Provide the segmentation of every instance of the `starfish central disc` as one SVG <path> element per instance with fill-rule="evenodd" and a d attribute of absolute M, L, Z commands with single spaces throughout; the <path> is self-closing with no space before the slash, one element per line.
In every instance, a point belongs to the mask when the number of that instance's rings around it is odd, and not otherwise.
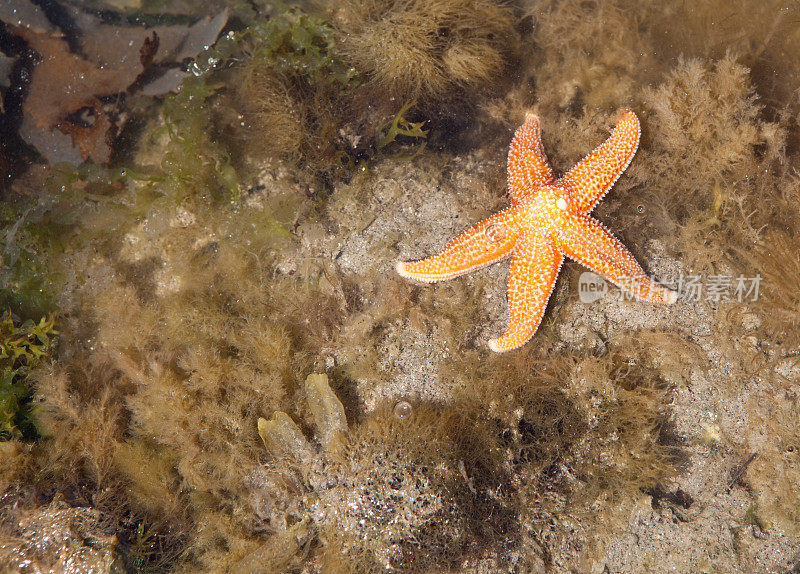
<path fill-rule="evenodd" d="M 453 278 L 511 256 L 512 260 L 508 276 L 509 323 L 506 332 L 500 337 L 489 341 L 489 348 L 496 352 L 508 351 L 526 343 L 538 328 L 565 257 L 576 260 L 613 283 L 630 291 L 640 299 L 659 304 L 673 304 L 677 298 L 676 293 L 651 280 L 625 247 L 589 214 L 628 166 L 638 148 L 640 129 L 638 118 L 630 110 L 622 118 L 608 139 L 557 181 L 542 149 L 538 116 L 530 114 L 514 135 L 508 155 L 508 182 L 512 205 L 475 225 L 449 241 L 440 253 L 417 262 L 397 262 L 397 272 L 404 277 L 430 282 Z"/>

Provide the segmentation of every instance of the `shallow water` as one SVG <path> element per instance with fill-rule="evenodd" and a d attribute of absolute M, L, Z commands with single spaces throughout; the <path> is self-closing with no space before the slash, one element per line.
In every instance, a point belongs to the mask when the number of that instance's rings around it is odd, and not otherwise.
<path fill-rule="evenodd" d="M 9 312 L 2 335 L 0 564 L 13 571 L 68 570 L 330 572 L 404 571 L 529 572 L 790 572 L 800 559 L 798 379 L 798 100 L 800 7 L 773 2 L 527 2 L 501 5 L 483 0 L 352 1 L 319 5 L 270 3 L 12 3 L 1 9 L 3 224 L 0 293 Z M 462 275 L 461 263 L 446 262 L 453 279 L 423 284 L 397 274 L 396 263 L 433 256 L 462 231 L 499 211 L 550 193 L 531 183 L 550 166 L 558 179 L 606 140 L 626 109 L 638 115 L 642 139 L 561 188 L 569 207 L 592 176 L 614 185 L 591 212 L 650 276 L 678 293 L 673 306 L 640 301 L 607 280 L 623 252 L 596 254 L 586 225 L 577 230 L 588 255 L 570 251 L 553 287 L 541 324 L 527 344 L 502 354 L 487 345 L 507 328 L 509 263 L 506 259 Z M 560 236 L 538 216 L 497 222 L 475 247 L 516 260 L 533 244 L 531 263 L 515 266 L 512 277 L 538 282 L 549 260 L 540 246 Z M 530 112 L 539 116 L 542 150 L 530 145 L 507 178 L 509 145 Z M 518 324 L 536 312 L 521 305 Z"/>

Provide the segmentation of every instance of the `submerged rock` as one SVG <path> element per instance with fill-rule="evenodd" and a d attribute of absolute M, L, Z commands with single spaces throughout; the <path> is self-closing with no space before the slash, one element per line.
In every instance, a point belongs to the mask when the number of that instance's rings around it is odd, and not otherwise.
<path fill-rule="evenodd" d="M 117 536 L 103 531 L 100 511 L 91 508 L 73 507 L 57 497 L 49 505 L 25 512 L 15 526 L 13 535 L 4 537 L 0 546 L 0 563 L 5 564 L 3 570 L 28 573 L 91 574 L 123 574 L 128 571 L 120 550 Z"/>

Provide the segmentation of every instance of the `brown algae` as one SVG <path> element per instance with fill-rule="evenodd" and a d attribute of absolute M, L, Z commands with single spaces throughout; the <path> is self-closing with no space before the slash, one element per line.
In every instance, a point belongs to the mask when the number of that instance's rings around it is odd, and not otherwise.
<path fill-rule="evenodd" d="M 53 172 L 45 187 L 56 199 L 35 225 L 58 222 L 58 248 L 20 224 L 18 247 L 59 283 L 58 349 L 27 378 L 35 385 L 36 443 L 14 438 L 0 444 L 0 538 L 7 549 L 55 511 L 82 523 L 81 539 L 97 541 L 93 551 L 133 568 L 184 571 L 566 571 L 721 570 L 789 571 L 798 543 L 798 339 L 798 101 L 792 98 L 800 65 L 796 10 L 776 3 L 711 3 L 689 9 L 679 3 L 534 1 L 512 6 L 450 0 L 364 3 L 352 1 L 313 17 L 298 9 L 280 10 L 214 53 L 230 64 L 201 75 L 151 119 L 123 178 L 100 169 Z M 512 130 L 530 109 L 539 114 L 555 171 L 560 173 L 600 140 L 622 106 L 639 112 L 644 130 L 638 158 L 598 210 L 649 271 L 661 277 L 762 277 L 760 298 L 684 298 L 663 315 L 628 301 L 581 304 L 576 296 L 578 268 L 567 264 L 539 333 L 527 347 L 505 357 L 492 357 L 479 343 L 503 323 L 505 269 L 498 268 L 425 290 L 391 276 L 391 261 L 439 248 L 451 236 L 503 205 L 505 154 Z M 424 124 L 429 145 L 413 159 L 392 157 L 380 149 L 378 128 L 416 97 L 407 122 Z M 21 279 L 19 302 L 34 301 L 40 283 Z"/>

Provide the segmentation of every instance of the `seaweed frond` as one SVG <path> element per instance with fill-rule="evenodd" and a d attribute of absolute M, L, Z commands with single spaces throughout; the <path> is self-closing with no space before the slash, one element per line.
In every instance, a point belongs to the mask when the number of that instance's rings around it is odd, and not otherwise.
<path fill-rule="evenodd" d="M 506 65 L 518 39 L 512 11 L 504 5 L 484 0 L 414 0 L 407 2 L 392 0 L 369 1 L 349 0 L 337 4 L 332 14 L 332 21 L 339 32 L 343 52 L 372 87 L 384 98 L 396 97 L 402 101 L 417 99 L 425 102 L 448 99 L 464 90 L 486 88 L 490 81 L 498 77 Z"/>
<path fill-rule="evenodd" d="M 0 323 L 0 440 L 8 440 L 14 438 L 35 438 L 38 434 L 35 425 L 35 419 L 30 402 L 33 392 L 28 379 L 31 372 L 50 351 L 53 345 L 54 338 L 58 333 L 54 327 L 54 316 L 44 317 L 37 323 L 29 320 L 24 322 L 15 321 L 11 314 L 7 312 Z"/>
<path fill-rule="evenodd" d="M 411 138 L 418 140 L 420 139 L 424 140 L 427 136 L 429 130 L 422 129 L 426 122 L 411 122 L 405 116 L 406 112 L 416 105 L 416 101 L 411 100 L 404 105 L 393 118 L 381 125 L 378 129 L 377 145 L 378 149 L 382 149 L 392 143 L 400 136 Z M 425 149 L 427 142 L 423 141 L 414 153 L 414 157 L 419 154 Z"/>

